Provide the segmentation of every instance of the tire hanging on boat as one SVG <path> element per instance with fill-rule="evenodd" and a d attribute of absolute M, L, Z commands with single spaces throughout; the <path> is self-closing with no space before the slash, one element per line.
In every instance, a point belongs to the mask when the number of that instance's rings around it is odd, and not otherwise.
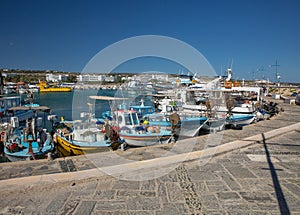
<path fill-rule="evenodd" d="M 227 111 L 227 114 L 230 116 L 232 112 L 232 110 L 235 106 L 235 101 L 230 94 L 225 94 L 225 99 Z"/>
<path fill-rule="evenodd" d="M 181 123 L 179 115 L 175 112 L 171 114 L 169 118 L 170 118 L 171 128 L 171 129 L 173 133 L 176 129 L 180 129 L 181 127 Z"/>
<path fill-rule="evenodd" d="M 113 128 L 110 124 L 106 123 L 105 128 L 105 132 L 107 136 L 111 141 L 111 146 L 113 150 L 117 150 L 120 144 L 119 141 L 119 137 L 118 133 L 115 128 Z"/>
<path fill-rule="evenodd" d="M 207 112 L 207 115 L 209 118 L 212 117 L 212 110 L 214 106 L 214 105 L 213 101 L 208 99 L 209 100 L 206 100 L 205 104 Z"/>

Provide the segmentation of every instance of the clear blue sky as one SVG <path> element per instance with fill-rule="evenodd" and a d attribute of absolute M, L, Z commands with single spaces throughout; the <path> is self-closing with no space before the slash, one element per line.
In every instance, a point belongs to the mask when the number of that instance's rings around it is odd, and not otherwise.
<path fill-rule="evenodd" d="M 0 16 L 0 68 L 42 70 L 47 69 L 74 72 L 80 72 L 89 60 L 98 52 L 109 45 L 126 38 L 141 35 L 160 35 L 172 37 L 186 42 L 201 52 L 211 64 L 220 76 L 222 66 L 224 71 L 233 58 L 233 65 L 234 77 L 252 79 L 253 75 L 257 78 L 261 78 L 262 74 L 274 80 L 275 74 L 275 67 L 269 67 L 277 58 L 279 66 L 278 70 L 283 81 L 300 82 L 299 70 L 300 66 L 300 0 L 199 0 L 191 1 L 159 0 L 155 1 L 145 0 L 116 0 L 98 1 L 54 0 L 0 0 L 1 11 Z M 264 72 L 256 71 L 264 66 Z"/>

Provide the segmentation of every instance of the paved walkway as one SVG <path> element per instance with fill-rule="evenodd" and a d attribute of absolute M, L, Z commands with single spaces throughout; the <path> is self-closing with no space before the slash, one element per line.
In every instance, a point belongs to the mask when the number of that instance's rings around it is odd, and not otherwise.
<path fill-rule="evenodd" d="M 241 214 L 300 214 L 300 122 L 300 107 L 283 105 L 286 111 L 270 120 L 248 126 L 241 130 L 230 130 L 214 135 L 201 136 L 193 140 L 180 142 L 180 147 L 168 145 L 123 151 L 118 151 L 114 153 L 104 153 L 87 156 L 81 156 L 51 161 L 37 161 L 17 163 L 5 163 L 1 164 L 0 196 L 1 204 L 0 214 L 128 214 Z M 192 143 L 192 150 L 186 148 Z M 276 129 L 285 126 L 290 126 L 283 129 Z"/>

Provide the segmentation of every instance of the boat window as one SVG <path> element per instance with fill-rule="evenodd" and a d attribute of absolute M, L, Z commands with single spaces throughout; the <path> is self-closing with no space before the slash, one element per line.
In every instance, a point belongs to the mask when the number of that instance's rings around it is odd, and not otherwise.
<path fill-rule="evenodd" d="M 141 111 L 141 115 L 144 115 L 148 113 L 148 109 L 141 109 L 143 110 L 139 110 Z"/>
<path fill-rule="evenodd" d="M 130 115 L 128 114 L 126 114 L 125 117 L 125 124 L 127 125 L 131 125 Z"/>
<path fill-rule="evenodd" d="M 125 117 L 125 121 L 126 125 L 134 125 L 138 124 L 138 119 L 136 115 L 137 114 L 131 114 L 133 115 L 129 114 L 126 114 Z M 132 115 L 132 119 L 131 121 L 131 117 Z M 133 123 L 132 121 L 133 119 Z"/>
<path fill-rule="evenodd" d="M 138 124 L 138 118 L 136 114 L 132 114 L 133 123 L 131 124 L 135 125 Z"/>
<path fill-rule="evenodd" d="M 17 106 L 16 101 L 17 100 L 12 100 L 12 105 L 13 107 Z"/>

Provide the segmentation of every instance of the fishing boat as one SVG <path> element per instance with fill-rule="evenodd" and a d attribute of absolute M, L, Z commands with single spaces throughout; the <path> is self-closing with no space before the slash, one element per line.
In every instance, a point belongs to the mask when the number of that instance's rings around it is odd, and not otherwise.
<path fill-rule="evenodd" d="M 180 127 L 180 132 L 177 134 L 183 137 L 193 137 L 197 135 L 199 131 L 206 122 L 207 122 L 208 118 L 206 117 L 199 116 L 195 115 L 188 115 L 184 113 L 179 113 L 179 122 L 178 126 Z M 159 126 L 167 130 L 171 130 L 172 124 L 170 118 L 170 117 L 172 113 L 165 114 L 161 113 L 158 113 L 154 114 L 148 114 L 143 118 L 148 120 L 149 126 Z M 177 112 L 172 112 L 175 113 Z"/>
<path fill-rule="evenodd" d="M 0 100 L 0 110 L 1 122 L 10 122 L 12 118 L 16 121 L 17 121 L 21 122 L 31 118 L 34 116 L 34 111 L 26 107 L 21 104 L 21 98 L 18 96 L 11 96 L 9 97 L 1 97 Z"/>
<path fill-rule="evenodd" d="M 141 118 L 146 112 L 153 113 L 154 108 L 151 106 L 145 106 L 142 100 L 141 105 L 137 106 L 130 106 L 130 109 L 123 108 L 112 111 L 112 118 L 115 123 L 118 127 L 119 136 L 124 139 L 127 144 L 131 146 L 148 146 L 166 142 L 170 139 L 173 134 L 172 131 L 161 128 L 161 125 L 156 126 L 144 125 L 146 124 L 141 125 Z M 127 100 L 127 98 L 123 98 L 100 96 L 90 96 L 91 99 L 95 99 L 112 101 Z"/>
<path fill-rule="evenodd" d="M 139 117 L 141 118 L 142 117 L 149 114 L 153 114 L 155 111 L 154 107 L 150 105 L 146 105 L 145 106 L 144 101 L 143 99 L 139 102 L 142 104 L 138 105 L 131 105 L 129 108 L 129 110 L 133 110 L 137 112 Z"/>
<path fill-rule="evenodd" d="M 170 139 L 172 135 L 171 131 L 161 129 L 157 128 L 151 127 L 146 128 L 142 126 L 137 126 L 137 127 L 129 129 L 125 129 L 125 127 L 122 128 L 119 134 L 125 141 L 128 145 L 133 146 L 148 146 L 167 143 Z"/>
<path fill-rule="evenodd" d="M 232 125 L 236 126 L 237 125 L 241 126 L 245 126 L 250 124 L 254 122 L 256 118 L 256 114 L 231 114 L 230 116 L 226 118 L 226 124 L 228 125 Z"/>
<path fill-rule="evenodd" d="M 137 111 L 133 110 L 118 110 L 114 112 L 114 116 L 116 123 L 119 127 L 119 133 L 120 137 L 124 139 L 127 144 L 131 146 L 148 146 L 152 145 L 165 143 L 169 141 L 173 133 L 169 130 L 163 129 L 159 126 L 142 125 L 138 115 Z"/>
<path fill-rule="evenodd" d="M 4 151 L 5 155 L 9 160 L 13 162 L 18 161 L 41 159 L 47 158 L 49 153 L 51 153 L 54 149 L 54 145 L 52 142 L 52 138 L 50 134 L 45 132 L 47 130 L 39 128 L 36 132 L 34 120 L 32 120 L 30 125 L 25 128 L 20 127 L 14 130 L 14 132 L 10 135 L 10 131 L 1 133 L 1 139 L 5 144 Z"/>
<path fill-rule="evenodd" d="M 146 120 L 149 126 L 154 126 L 159 127 L 166 130 L 172 130 L 172 120 L 169 118 L 173 115 L 178 115 L 178 121 L 177 126 L 181 128 L 177 130 L 177 135 L 180 135 L 182 137 L 192 137 L 196 136 L 201 128 L 207 120 L 207 118 L 194 114 L 188 114 L 178 110 L 179 109 L 176 102 L 172 99 L 163 98 L 163 99 L 159 101 L 155 100 L 154 103 L 157 102 L 159 103 L 159 108 L 155 108 L 161 112 L 155 113 L 153 106 L 145 106 L 143 100 L 141 100 L 141 105 L 137 106 L 130 106 L 130 110 L 134 110 L 138 112 L 140 118 L 142 114 L 142 120 Z"/>
<path fill-rule="evenodd" d="M 233 87 L 230 89 L 223 88 L 217 89 L 212 89 L 208 90 L 200 89 L 190 89 L 186 91 L 187 95 L 183 98 L 191 98 L 184 101 L 182 106 L 185 111 L 192 112 L 192 111 L 197 112 L 207 112 L 207 106 L 205 102 L 209 100 L 214 103 L 216 103 L 212 109 L 217 112 L 225 114 L 229 111 L 227 107 L 226 100 L 226 95 L 230 95 L 235 100 L 234 106 L 230 111 L 236 114 L 252 114 L 256 112 L 255 104 L 261 101 L 260 95 L 261 95 L 259 87 Z M 194 96 L 196 92 L 199 93 L 205 93 L 209 99 L 205 98 L 204 102 L 197 104 L 195 102 L 202 99 Z"/>
<path fill-rule="evenodd" d="M 107 121 L 106 124 L 101 121 L 85 122 L 79 121 L 63 121 L 59 122 L 54 125 L 55 133 L 55 142 L 60 156 L 68 156 L 81 155 L 91 153 L 101 152 L 110 150 L 109 147 L 114 143 L 119 143 L 120 141 L 119 137 L 116 131 Z"/>
<path fill-rule="evenodd" d="M 70 87 L 56 87 L 58 86 L 47 85 L 47 83 L 43 81 L 41 81 L 39 82 L 39 86 L 40 90 L 39 88 L 40 93 L 49 92 L 71 92 L 72 90 L 72 88 Z"/>
<path fill-rule="evenodd" d="M 119 137 L 116 126 L 114 124 L 110 111 L 106 111 L 102 113 L 102 118 L 100 119 L 94 118 L 92 112 L 92 104 L 88 102 L 89 109 L 89 113 L 81 113 L 82 120 L 68 121 L 62 120 L 58 122 L 53 125 L 55 134 L 55 142 L 57 149 L 58 153 L 63 157 L 68 156 L 80 155 L 99 152 L 108 151 L 112 148 L 113 150 L 118 148 L 118 147 L 123 141 Z M 105 96 L 101 97 L 95 96 L 90 96 L 91 99 L 100 99 L 104 100 L 115 99 L 115 98 Z"/>

